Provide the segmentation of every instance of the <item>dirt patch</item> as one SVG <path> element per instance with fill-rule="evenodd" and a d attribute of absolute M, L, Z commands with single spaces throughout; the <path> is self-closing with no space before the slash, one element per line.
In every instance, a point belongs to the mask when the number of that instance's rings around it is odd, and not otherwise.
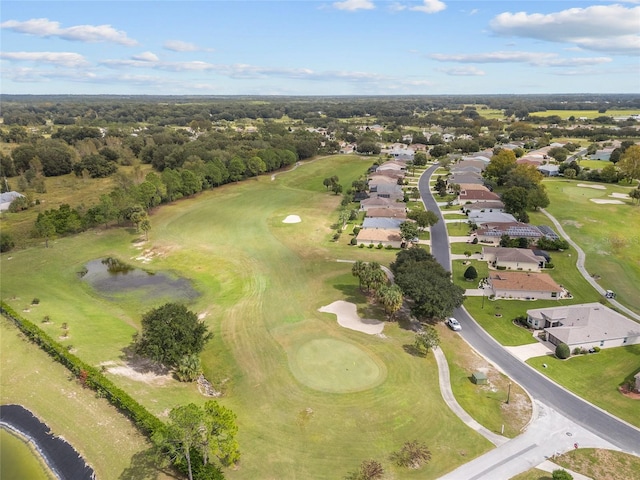
<path fill-rule="evenodd" d="M 99 364 L 105 368 L 107 372 L 116 375 L 123 376 L 132 380 L 145 383 L 151 385 L 164 385 L 174 380 L 172 376 L 165 367 L 160 366 L 144 359 L 136 359 L 126 363 L 106 362 Z"/>
<path fill-rule="evenodd" d="M 611 193 L 609 196 L 609 197 L 621 199 L 630 199 L 630 197 L 628 194 L 624 193 Z"/>
<path fill-rule="evenodd" d="M 132 258 L 140 262 L 145 263 L 149 263 L 155 258 L 163 258 L 167 256 L 174 249 L 171 247 L 153 247 L 142 250 L 140 254 L 133 257 Z M 133 245 L 138 249 L 142 249 L 147 242 L 138 242 Z"/>
<path fill-rule="evenodd" d="M 580 228 L 584 225 L 574 220 L 565 220 L 560 223 L 565 226 L 569 226 L 574 227 L 579 229 Z"/>

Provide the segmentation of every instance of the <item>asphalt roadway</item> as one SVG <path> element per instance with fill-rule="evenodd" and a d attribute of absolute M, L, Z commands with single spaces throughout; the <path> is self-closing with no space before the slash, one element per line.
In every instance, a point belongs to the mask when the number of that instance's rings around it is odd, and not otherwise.
<path fill-rule="evenodd" d="M 511 460 L 524 456 L 531 450 L 548 442 L 547 448 L 539 463 L 559 449 L 564 452 L 575 443 L 570 421 L 582 431 L 585 438 L 589 436 L 601 439 L 622 451 L 640 456 L 640 430 L 582 399 L 560 386 L 518 359 L 506 350 L 479 326 L 463 306 L 454 311 L 454 315 L 460 322 L 463 328 L 459 333 L 468 344 L 525 389 L 539 407 L 538 411 L 547 412 L 542 417 L 538 416 L 529 428 L 529 434 L 525 433 L 513 440 L 466 465 L 479 475 L 466 476 L 472 472 L 456 471 L 442 478 L 478 479 L 483 478 L 505 478 L 498 473 L 499 469 Z M 445 223 L 430 188 L 429 178 L 439 165 L 433 165 L 419 179 L 419 189 L 426 208 L 437 213 L 442 221 L 431 227 L 431 252 L 438 262 L 451 272 L 451 263 L 448 236 Z M 559 418 L 549 424 L 546 433 L 543 426 L 542 435 L 536 435 L 531 444 L 522 446 L 522 449 L 512 452 L 515 446 L 540 427 L 539 418 L 549 419 L 557 414 Z M 536 459 L 528 459 L 527 464 L 535 465 Z M 504 452 L 504 457 L 499 461 L 500 451 Z M 558 429 L 565 431 L 558 436 Z M 545 450 L 538 449 L 539 455 Z M 564 442 L 560 442 L 557 438 L 562 438 Z M 556 439 L 553 443 L 554 434 Z"/>

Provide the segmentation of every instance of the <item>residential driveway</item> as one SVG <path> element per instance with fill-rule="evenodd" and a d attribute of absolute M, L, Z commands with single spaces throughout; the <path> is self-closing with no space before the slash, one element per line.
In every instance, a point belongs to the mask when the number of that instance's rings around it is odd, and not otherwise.
<path fill-rule="evenodd" d="M 449 241 L 452 243 L 456 243 L 463 242 L 470 243 L 469 240 L 470 240 L 470 236 L 449 236 Z"/>
<path fill-rule="evenodd" d="M 520 360 L 525 361 L 530 358 L 554 354 L 555 348 L 551 343 L 538 341 L 537 343 L 512 347 L 506 346 L 504 348 Z"/>
<path fill-rule="evenodd" d="M 476 296 L 478 297 L 483 296 L 485 295 L 485 291 L 482 289 L 466 289 L 465 292 L 465 296 Z"/>

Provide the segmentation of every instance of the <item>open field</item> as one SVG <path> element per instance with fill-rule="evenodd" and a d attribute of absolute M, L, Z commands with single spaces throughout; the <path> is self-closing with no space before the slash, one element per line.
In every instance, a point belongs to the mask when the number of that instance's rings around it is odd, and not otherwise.
<path fill-rule="evenodd" d="M 640 371 L 638 360 L 640 356 L 640 345 L 630 345 L 632 346 L 603 349 L 597 354 L 580 355 L 574 356 L 567 360 L 560 360 L 552 356 L 537 357 L 528 360 L 527 363 L 570 390 L 594 404 L 640 428 L 640 418 L 638 414 L 639 400 L 625 397 L 618 390 L 619 386 L 632 379 L 634 374 Z M 543 362 L 549 366 L 545 370 L 542 366 Z"/>
<path fill-rule="evenodd" d="M 555 462 L 563 467 L 587 476 L 596 480 L 627 480 L 635 477 L 640 470 L 640 457 L 633 456 L 625 453 L 612 450 L 596 449 L 584 449 L 580 448 L 556 457 Z"/>
<path fill-rule="evenodd" d="M 69 338 L 59 340 L 71 347 L 80 358 L 95 365 L 124 366 L 124 352 L 138 326 L 141 314 L 154 305 L 153 298 L 133 292 L 114 301 L 92 289 L 76 275 L 88 261 L 112 255 L 138 267 L 188 278 L 201 295 L 188 301 L 189 308 L 202 316 L 215 336 L 202 355 L 206 375 L 227 392 L 220 402 L 237 413 L 242 460 L 238 469 L 225 472 L 229 479 L 280 478 L 337 478 L 356 468 L 364 458 L 377 458 L 395 478 L 435 478 L 489 449 L 491 444 L 462 424 L 446 407 L 437 388 L 437 371 L 433 357 L 413 357 L 402 346 L 413 344 L 413 333 L 394 324 L 385 325 L 384 336 L 369 335 L 339 327 L 335 315 L 317 312 L 320 307 L 341 299 L 355 303 L 362 318 L 382 319 L 384 314 L 361 294 L 349 263 L 338 263 L 336 259 L 375 260 L 386 265 L 395 258 L 395 252 L 356 248 L 330 240 L 340 197 L 324 191 L 321 179 L 336 173 L 345 184 L 360 175 L 371 162 L 349 156 L 316 161 L 271 180 L 269 176 L 227 186 L 160 208 L 151 218 L 150 240 L 144 243 L 131 229 L 100 229 L 51 242 L 53 247 L 17 250 L 1 257 L 4 282 L 0 286 L 3 300 L 57 338 L 61 336 L 61 323 L 68 323 Z M 164 377 L 141 379 L 125 370 L 125 374 L 106 373 L 161 419 L 173 405 L 205 401 L 195 388 Z M 433 460 L 420 471 L 405 471 L 391 465 L 388 455 L 410 439 L 424 441 L 433 452 Z M 327 391 L 326 371 L 313 367 L 313 363 L 338 351 L 347 370 L 340 372 L 348 391 Z M 288 215 L 300 215 L 301 223 L 282 223 Z M 21 362 L 24 355 L 18 352 L 13 361 Z M 44 316 L 50 316 L 51 323 L 40 323 Z M 35 296 L 40 304 L 30 305 Z"/>
<path fill-rule="evenodd" d="M 541 112 L 533 112 L 529 114 L 532 116 L 539 116 L 543 117 L 554 116 L 558 116 L 565 120 L 572 116 L 576 118 L 584 117 L 589 119 L 593 119 L 601 116 L 620 117 L 628 117 L 632 115 L 640 115 L 640 110 L 624 109 L 616 110 L 614 109 L 608 110 L 604 113 L 600 113 L 597 109 L 592 110 L 548 110 Z"/>
<path fill-rule="evenodd" d="M 616 200 L 612 195 L 628 193 L 632 187 L 600 184 L 605 189 L 595 189 L 576 186 L 588 183 L 563 179 L 544 180 L 552 204 L 546 209 L 560 222 L 567 233 L 586 253 L 586 267 L 589 273 L 596 275 L 602 288 L 615 290 L 619 301 L 635 311 L 640 313 L 640 298 L 637 294 L 637 286 L 640 282 L 640 207 L 631 203 L 631 199 L 622 200 L 623 204 L 596 204 L 589 199 Z"/>

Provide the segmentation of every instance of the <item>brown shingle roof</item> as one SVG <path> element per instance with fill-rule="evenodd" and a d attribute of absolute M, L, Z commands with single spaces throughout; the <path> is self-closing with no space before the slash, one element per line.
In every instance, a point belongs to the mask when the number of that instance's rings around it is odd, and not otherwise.
<path fill-rule="evenodd" d="M 489 281 L 494 289 L 517 291 L 550 292 L 559 292 L 563 289 L 546 273 L 526 273 L 501 271 L 499 272 L 490 272 Z"/>

